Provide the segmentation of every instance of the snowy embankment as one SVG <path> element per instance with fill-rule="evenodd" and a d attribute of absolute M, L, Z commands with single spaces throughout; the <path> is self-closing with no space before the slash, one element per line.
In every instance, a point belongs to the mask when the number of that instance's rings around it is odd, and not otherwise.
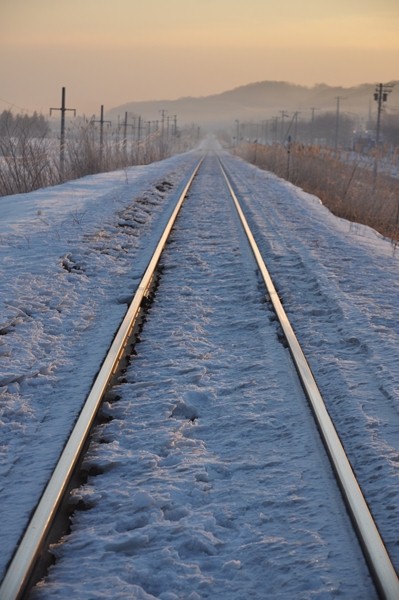
<path fill-rule="evenodd" d="M 0 199 L 1 304 L 0 371 L 2 445 L 0 469 L 1 487 L 0 496 L 2 552 L 0 570 L 3 570 L 34 501 L 48 475 L 111 338 L 148 259 L 148 249 L 160 228 L 181 176 L 197 158 L 192 153 L 153 165 L 88 178 L 32 194 Z M 398 469 L 399 310 L 397 272 L 399 261 L 388 242 L 367 228 L 353 226 L 330 215 L 318 200 L 265 172 L 225 156 L 240 193 L 248 205 L 248 215 L 280 293 L 346 445 L 354 457 L 364 457 L 356 467 L 379 509 L 383 534 L 398 567 L 399 561 L 396 534 L 399 528 Z M 208 486 L 217 487 L 229 474 L 212 451 L 212 433 L 201 442 L 180 435 L 178 426 L 175 441 L 166 453 L 170 432 L 162 432 L 159 444 L 166 443 L 164 456 L 185 470 L 183 451 L 185 444 L 193 447 L 199 461 L 190 465 L 197 475 L 192 499 L 200 501 Z M 157 532 L 160 504 L 154 491 L 148 490 L 140 494 L 131 493 L 131 522 L 120 515 L 111 552 L 130 552 L 134 539 L 122 537 L 121 530 L 137 529 L 141 509 L 148 510 L 149 524 Z M 209 367 L 186 375 L 188 385 L 180 403 L 167 398 L 176 419 L 187 417 L 186 410 L 202 413 L 198 403 L 211 402 L 215 395 L 203 397 L 192 394 L 194 381 L 206 381 L 208 368 L 215 364 L 221 373 L 228 367 L 233 378 L 234 371 L 219 339 L 221 357 L 207 357 L 207 342 L 201 349 Z M 194 548 L 210 553 L 218 546 L 216 525 L 226 527 L 233 522 L 232 506 L 200 523 L 202 529 L 186 540 L 186 560 Z M 121 450 L 108 443 L 106 462 L 138 462 L 136 468 L 154 467 L 154 487 L 168 465 L 157 463 L 145 449 Z M 192 517 L 185 512 L 183 499 L 186 492 L 174 481 L 163 509 L 170 522 Z M 289 510 L 270 498 L 250 527 L 255 529 Z M 301 515 L 298 479 L 293 487 L 286 487 L 293 523 Z M 145 562 L 131 569 L 130 585 L 136 585 L 139 568 L 143 582 L 151 581 L 151 564 Z M 278 566 L 280 553 L 290 547 L 277 534 L 258 542 L 275 548 Z M 239 326 L 235 343 L 238 363 L 255 336 L 243 346 L 242 337 L 249 332 Z M 145 397 L 153 381 L 131 381 L 135 394 Z M 225 560 L 226 577 L 234 580 L 234 570 L 241 571 L 238 559 Z M 179 576 L 190 574 L 199 581 L 204 573 L 182 562 Z M 262 432 L 279 427 L 278 421 L 259 415 Z M 275 441 L 271 467 L 278 458 L 279 446 L 290 441 L 282 432 Z M 165 550 L 159 559 L 175 570 L 178 557 Z M 339 584 L 321 568 L 324 584 L 339 590 Z M 239 470 L 250 471 L 249 461 L 243 460 L 233 479 L 240 484 Z M 168 352 L 162 327 L 157 350 Z M 138 554 L 147 542 L 136 531 Z M 43 430 L 51 431 L 48 447 L 43 444 Z M 257 429 L 253 412 L 246 423 Z M 156 361 L 151 369 L 156 372 L 164 364 Z M 249 387 L 252 375 L 250 366 L 245 379 Z M 183 370 L 177 367 L 169 386 Z M 232 393 L 225 381 L 225 400 Z M 190 343 L 186 355 L 198 352 Z M 202 331 L 194 331 L 193 336 L 201 339 Z M 119 427 L 117 418 L 109 427 Z M 328 592 L 319 587 L 319 597 Z M 263 441 L 256 437 L 254 448 Z M 249 351 L 249 362 L 256 360 Z"/>
<path fill-rule="evenodd" d="M 255 232 L 262 254 L 275 281 L 286 311 L 298 336 L 365 495 L 372 505 L 374 515 L 397 570 L 399 570 L 399 421 L 399 253 L 391 243 L 372 229 L 335 217 L 321 204 L 320 200 L 281 180 L 241 161 L 230 159 L 230 166 L 234 171 L 238 191 L 247 206 L 247 217 Z"/>
<path fill-rule="evenodd" d="M 149 259 L 154 236 L 159 237 L 181 179 L 197 158 L 193 153 L 156 164 L 88 177 L 28 194 L 0 198 L 0 393 L 1 397 L 0 414 L 1 435 L 0 458 L 0 536 L 2 548 L 0 555 L 0 577 L 9 560 L 34 503 L 38 500 L 109 345 Z"/>

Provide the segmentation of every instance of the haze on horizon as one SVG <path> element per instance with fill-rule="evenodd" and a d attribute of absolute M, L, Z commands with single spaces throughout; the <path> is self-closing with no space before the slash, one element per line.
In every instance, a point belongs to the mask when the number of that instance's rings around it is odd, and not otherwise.
<path fill-rule="evenodd" d="M 0 111 L 13 107 L 48 114 L 49 106 L 59 106 L 62 85 L 67 88 L 67 106 L 77 109 L 78 114 L 98 114 L 101 103 L 108 109 L 131 101 L 173 99 L 185 96 L 204 96 L 221 92 L 249 83 L 268 80 L 285 81 L 311 86 L 317 83 L 348 86 L 364 83 L 386 82 L 399 78 L 399 0 L 337 0 L 333 3 L 325 0 L 288 0 L 280 3 L 262 0 L 148 0 L 144 3 L 137 0 L 74 0 L 64 3 L 59 0 L 0 0 Z"/>

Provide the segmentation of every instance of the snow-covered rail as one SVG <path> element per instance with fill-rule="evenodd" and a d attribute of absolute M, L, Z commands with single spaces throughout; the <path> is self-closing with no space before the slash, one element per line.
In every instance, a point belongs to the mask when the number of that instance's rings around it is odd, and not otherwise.
<path fill-rule="evenodd" d="M 399 580 L 370 511 L 357 481 L 333 423 L 329 415 L 309 365 L 278 296 L 274 285 L 243 212 L 226 171 L 221 164 L 221 168 L 261 273 L 271 302 L 286 339 L 301 382 L 311 406 L 318 427 L 357 533 L 378 590 L 383 598 L 395 599 L 399 597 Z"/>
<path fill-rule="evenodd" d="M 173 225 L 190 187 L 200 167 L 198 163 L 179 199 L 171 219 L 160 241 L 135 297 L 101 370 L 75 428 L 56 469 L 9 569 L 0 589 L 0 600 L 7 600 L 20 597 L 28 586 L 32 571 L 39 556 L 43 551 L 51 524 L 55 517 L 74 470 L 79 463 L 80 457 L 101 402 L 111 380 L 117 369 L 118 362 L 124 354 L 129 338 L 153 279 L 155 270 Z M 267 296 L 278 318 L 303 387 L 309 400 L 325 445 L 357 531 L 375 583 L 381 597 L 391 599 L 399 597 L 398 580 L 353 474 L 348 461 L 327 412 L 309 367 L 287 318 L 241 209 L 225 168 L 221 165 L 223 175 L 249 240 L 267 291 Z M 203 393 L 191 391 L 186 394 L 184 401 L 179 401 L 174 407 L 170 416 L 184 418 L 194 424 L 202 416 L 197 404 L 199 399 L 207 405 L 208 400 Z M 204 456 L 203 460 L 204 470 L 194 472 L 198 484 L 209 485 L 212 469 L 211 456 Z M 136 496 L 130 508 L 138 511 L 152 505 L 152 495 L 144 492 Z M 134 552 L 130 549 L 144 543 L 144 537 L 136 536 L 129 546 L 125 540 L 113 544 L 113 550 L 119 548 L 125 553 Z M 181 517 L 176 506 L 167 506 L 163 499 L 162 509 L 164 514 L 168 513 L 170 522 L 178 521 Z M 213 557 L 213 541 L 209 535 L 208 539 L 196 542 L 201 551 Z M 234 569 L 240 569 L 239 560 L 233 559 L 224 563 L 224 569 L 233 580 Z M 209 157 L 207 167 L 216 181 L 215 157 Z M 176 447 L 181 443 L 182 431 L 176 433 L 172 446 Z M 204 310 L 204 323 L 210 310 L 199 302 L 197 310 Z M 164 459 L 172 466 L 177 456 L 167 455 Z M 213 471 L 224 472 L 227 467 L 213 464 Z M 229 516 L 225 515 L 218 520 L 228 528 Z M 189 296 L 191 292 L 184 290 L 180 281 L 181 295 Z M 204 449 L 199 446 L 195 449 L 197 458 Z M 183 544 L 186 554 L 193 542 Z M 272 546 L 278 539 L 270 537 L 269 542 Z M 260 592 L 259 597 L 268 597 L 266 592 Z M 216 597 L 210 591 L 204 597 Z M 196 261 L 201 261 L 200 255 L 195 254 Z M 208 244 L 214 243 L 211 233 Z M 263 515 L 262 521 L 267 522 L 267 516 Z M 269 559 L 269 568 L 275 559 Z M 188 470 L 188 466 L 184 465 L 182 471 Z M 263 498 L 263 507 L 268 505 Z M 233 281 L 232 289 L 237 286 Z M 298 497 L 295 502 L 302 501 Z M 212 183 L 212 193 L 215 187 Z"/>
<path fill-rule="evenodd" d="M 48 547 L 49 541 L 54 541 L 51 530 L 57 527 L 56 520 L 65 496 L 70 489 L 70 483 L 79 464 L 103 397 L 122 360 L 125 350 L 142 312 L 142 306 L 149 292 L 162 251 L 193 180 L 201 164 L 202 158 L 189 177 L 155 250 L 124 319 L 107 354 L 87 399 L 50 480 L 43 494 L 7 571 L 0 588 L 0 600 L 9 600 L 22 597 L 31 586 L 35 579 L 34 572 Z"/>

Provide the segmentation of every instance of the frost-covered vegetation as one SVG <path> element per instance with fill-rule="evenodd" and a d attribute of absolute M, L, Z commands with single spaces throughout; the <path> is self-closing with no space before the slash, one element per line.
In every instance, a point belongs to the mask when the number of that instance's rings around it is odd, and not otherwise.
<path fill-rule="evenodd" d="M 130 131 L 124 136 L 121 127 L 104 126 L 102 135 L 98 123 L 84 119 L 75 119 L 67 128 L 61 149 L 59 129 L 54 133 L 43 116 L 35 113 L 31 116 L 23 115 L 15 115 L 10 111 L 4 111 L 0 116 L 0 196 L 28 192 L 64 181 L 96 173 L 114 170 L 137 164 L 147 164 L 189 149 L 197 140 L 197 128 L 193 126 L 182 128 L 162 128 L 155 122 L 145 124 L 136 131 Z"/>
<path fill-rule="evenodd" d="M 331 148 L 293 143 L 289 145 L 275 144 L 265 145 L 247 142 L 239 145 L 235 150 L 238 155 L 264 169 L 269 170 L 320 198 L 325 205 L 335 214 L 351 221 L 368 225 L 395 241 L 399 241 L 399 178 L 394 176 L 395 164 L 399 173 L 399 154 L 391 152 L 389 156 L 364 155 L 356 152 L 336 151 Z"/>
<path fill-rule="evenodd" d="M 317 114 L 313 108 L 311 119 L 301 119 L 298 112 L 291 114 L 281 111 L 279 117 L 260 122 L 235 122 L 234 130 L 224 140 L 226 144 L 232 146 L 236 154 L 262 168 L 270 171 L 315 195 L 335 214 L 350 221 L 370 226 L 397 243 L 399 239 L 399 115 L 383 111 L 379 125 L 369 116 L 368 120 L 354 114 L 339 113 L 337 105 L 337 111 Z"/>

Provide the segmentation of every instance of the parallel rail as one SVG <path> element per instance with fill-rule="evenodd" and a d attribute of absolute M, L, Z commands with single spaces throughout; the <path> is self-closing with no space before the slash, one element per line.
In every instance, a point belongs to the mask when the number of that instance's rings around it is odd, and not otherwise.
<path fill-rule="evenodd" d="M 338 435 L 327 410 L 309 365 L 306 359 L 282 305 L 277 292 L 243 212 L 225 168 L 220 161 L 220 167 L 227 184 L 265 284 L 272 305 L 283 331 L 301 382 L 311 407 L 324 444 L 357 534 L 375 584 L 381 598 L 389 600 L 399 600 L 399 580 L 373 518 L 357 481 Z"/>
<path fill-rule="evenodd" d="M 162 252 L 189 189 L 199 169 L 203 159 L 201 159 L 193 171 L 179 198 L 125 316 L 102 365 L 77 421 L 45 490 L 8 568 L 0 588 L 0 600 L 16 600 L 25 596 L 32 584 L 31 576 L 42 553 L 46 551 L 47 540 L 64 496 L 80 459 L 103 398 L 123 356 L 131 333 L 139 316 L 142 304 L 148 293 Z"/>
<path fill-rule="evenodd" d="M 141 312 L 143 303 L 149 292 L 163 249 L 193 181 L 201 165 L 201 159 L 191 174 L 180 196 L 123 321 L 111 346 L 59 461 L 35 511 L 8 569 L 0 588 L 0 600 L 17 600 L 27 594 L 33 582 L 32 575 L 41 556 L 47 550 L 49 534 L 69 487 L 74 472 L 79 464 L 92 427 L 104 396 L 123 356 L 130 337 Z M 225 167 L 219 162 L 221 170 L 266 286 L 267 294 L 282 328 L 302 385 L 309 401 L 325 447 L 331 462 L 380 597 L 389 600 L 397 600 L 399 596 L 399 580 L 381 538 L 319 391 L 313 375 L 281 303 L 271 278 L 233 188 Z"/>

